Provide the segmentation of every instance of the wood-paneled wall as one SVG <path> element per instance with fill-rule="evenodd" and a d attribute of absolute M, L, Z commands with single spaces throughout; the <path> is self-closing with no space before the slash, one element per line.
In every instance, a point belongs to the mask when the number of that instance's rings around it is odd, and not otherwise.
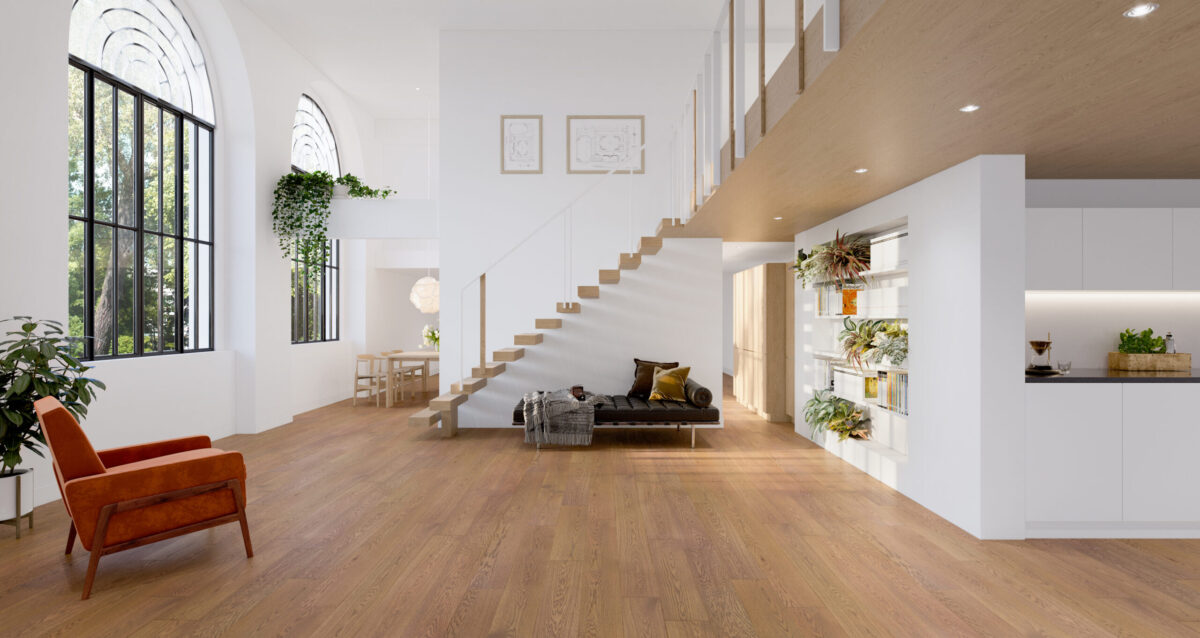
<path fill-rule="evenodd" d="M 788 264 L 774 263 L 758 266 L 735 274 L 733 280 L 734 397 L 741 403 L 771 421 L 787 421 L 790 413 L 788 402 L 792 386 L 788 372 L 788 348 L 791 311 L 788 292 L 792 285 Z"/>

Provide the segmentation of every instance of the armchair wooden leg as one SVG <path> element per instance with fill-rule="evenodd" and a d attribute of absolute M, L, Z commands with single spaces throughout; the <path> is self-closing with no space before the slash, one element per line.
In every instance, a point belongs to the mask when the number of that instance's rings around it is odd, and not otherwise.
<path fill-rule="evenodd" d="M 233 491 L 247 558 L 253 558 L 253 550 L 248 525 L 245 508 L 245 494 L 240 481 L 232 481 L 231 487 Z"/>
<path fill-rule="evenodd" d="M 89 564 L 86 575 L 81 600 L 87 600 L 90 595 L 99 561 L 104 552 L 107 530 L 111 516 L 117 508 L 117 504 L 108 504 L 101 509 L 90 553 Z"/>
<path fill-rule="evenodd" d="M 69 555 L 72 553 L 77 533 L 76 529 L 73 522 L 70 524 L 65 554 Z"/>

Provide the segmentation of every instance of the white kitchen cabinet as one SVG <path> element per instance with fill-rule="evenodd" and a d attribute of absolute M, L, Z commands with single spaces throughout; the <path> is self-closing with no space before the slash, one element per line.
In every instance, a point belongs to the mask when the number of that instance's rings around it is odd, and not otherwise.
<path fill-rule="evenodd" d="M 1086 384 L 1046 383 L 1026 385 L 1026 520 L 1032 522 L 1109 522 L 1122 520 L 1122 385 L 1109 383 Z"/>
<path fill-rule="evenodd" d="M 1066 209 L 1044 209 L 1032 208 L 1026 210 L 1026 290 L 1077 290 L 1083 288 L 1083 212 L 1082 208 Z"/>
<path fill-rule="evenodd" d="M 1177 209 L 1173 211 L 1174 274 L 1173 287 L 1177 290 L 1200 291 L 1200 207 L 1189 209 Z"/>
<path fill-rule="evenodd" d="M 1169 209 L 1113 209 L 1083 209 L 1083 288 L 1090 290 L 1170 290 L 1173 286 L 1173 243 L 1170 238 L 1173 225 L 1173 211 Z"/>
<path fill-rule="evenodd" d="M 1182 383 L 1145 383 L 1141 384 L 1123 384 L 1124 451 L 1124 520 L 1132 522 L 1200 522 L 1200 493 L 1197 488 L 1200 471 L 1200 415 L 1200 384 Z"/>

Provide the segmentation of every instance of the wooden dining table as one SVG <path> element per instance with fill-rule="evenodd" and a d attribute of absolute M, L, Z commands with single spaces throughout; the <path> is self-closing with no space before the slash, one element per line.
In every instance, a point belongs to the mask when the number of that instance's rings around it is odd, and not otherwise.
<path fill-rule="evenodd" d="M 387 407 L 392 407 L 394 394 L 394 376 L 393 372 L 397 364 L 403 365 L 404 362 L 418 362 L 423 364 L 422 392 L 429 392 L 430 363 L 439 361 L 439 351 L 412 351 L 410 352 L 402 352 L 386 355 L 386 376 L 387 382 L 385 402 Z"/>

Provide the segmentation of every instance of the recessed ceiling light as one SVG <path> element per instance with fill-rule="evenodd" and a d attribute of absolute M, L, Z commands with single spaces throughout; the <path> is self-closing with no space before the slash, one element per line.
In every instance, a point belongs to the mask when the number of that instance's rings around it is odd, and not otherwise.
<path fill-rule="evenodd" d="M 783 219 L 783 217 L 779 216 L 777 216 L 773 218 L 775 221 L 779 221 Z"/>
<path fill-rule="evenodd" d="M 854 173 L 859 174 L 864 174 L 866 173 L 870 170 L 866 168 L 859 168 L 854 170 Z"/>
<path fill-rule="evenodd" d="M 959 109 L 962 112 L 967 113 L 971 113 L 977 111 L 982 107 L 976 104 L 969 104 L 964 106 Z"/>
<path fill-rule="evenodd" d="M 418 93 L 419 91 L 420 93 L 421 89 L 420 87 L 416 87 L 415 89 Z"/>
<path fill-rule="evenodd" d="M 1132 18 L 1144 17 L 1155 11 L 1160 6 L 1156 3 L 1152 2 L 1144 2 L 1136 5 L 1125 12 L 1124 16 Z"/>

